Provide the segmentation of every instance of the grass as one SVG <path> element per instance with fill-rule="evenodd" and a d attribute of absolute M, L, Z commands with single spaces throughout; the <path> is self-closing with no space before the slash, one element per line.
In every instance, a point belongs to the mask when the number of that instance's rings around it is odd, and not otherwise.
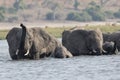
<path fill-rule="evenodd" d="M 61 37 L 63 35 L 61 35 L 64 30 L 66 29 L 70 29 L 70 27 L 63 27 L 55 28 L 51 28 L 47 27 L 49 28 L 44 28 L 45 32 L 46 31 L 57 38 Z M 6 36 L 9 31 L 10 30 L 0 30 L 0 40 L 4 40 Z"/>
<path fill-rule="evenodd" d="M 5 38 L 8 32 L 8 30 L 0 30 L 0 40 L 6 39 Z"/>
<path fill-rule="evenodd" d="M 94 29 L 101 28 L 99 29 L 103 32 L 111 32 L 109 33 L 120 30 L 120 26 L 116 25 L 112 26 L 113 25 L 105 25 L 103 26 L 86 26 L 83 28 L 87 29 L 91 29 L 96 30 Z M 49 33 L 57 38 L 61 37 L 62 36 L 62 32 L 67 29 L 70 29 L 72 27 L 61 27 L 57 28 L 59 27 L 55 28 L 50 28 L 48 27 L 43 29 L 45 30 Z M 8 32 L 8 30 L 0 30 L 0 40 L 6 39 L 5 38 Z"/>
<path fill-rule="evenodd" d="M 105 25 L 103 26 L 86 26 L 85 29 L 93 29 L 94 30 L 98 28 L 103 32 L 109 32 L 110 33 L 120 30 L 120 25 L 114 26 L 109 25 Z"/>
<path fill-rule="evenodd" d="M 44 30 L 46 31 L 57 38 L 62 37 L 62 32 L 67 29 L 70 29 L 70 27 L 58 27 L 60 28 L 56 27 L 58 28 L 45 28 Z"/>

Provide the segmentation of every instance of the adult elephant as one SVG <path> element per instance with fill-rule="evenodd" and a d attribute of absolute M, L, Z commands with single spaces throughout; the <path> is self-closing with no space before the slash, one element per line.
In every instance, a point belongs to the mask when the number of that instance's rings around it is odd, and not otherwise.
<path fill-rule="evenodd" d="M 118 50 L 115 42 L 111 41 L 105 41 L 103 44 L 103 49 L 107 52 L 103 54 L 105 54 L 105 55 L 118 54 Z"/>
<path fill-rule="evenodd" d="M 120 51 L 120 31 L 115 31 L 117 32 L 109 33 L 103 33 L 103 39 L 104 43 L 106 41 L 111 41 L 115 42 L 117 47 L 118 51 Z"/>
<path fill-rule="evenodd" d="M 45 31 L 40 28 L 29 28 L 29 29 L 24 26 L 23 24 L 19 25 L 23 28 L 22 29 L 20 28 L 14 28 L 11 30 L 10 31 L 7 35 L 6 39 L 7 39 L 9 46 L 9 51 L 11 51 L 10 54 L 12 58 L 13 59 L 14 59 L 13 56 L 16 56 L 15 59 L 27 59 L 25 58 L 32 59 L 40 59 L 42 57 L 48 57 L 50 56 L 58 58 L 72 57 L 72 54 L 63 46 L 62 45 L 59 41 L 50 35 Z M 16 31 L 18 34 L 17 36 L 15 33 Z M 13 42 L 16 41 L 15 43 Z M 14 44 L 15 46 L 12 45 Z M 11 55 L 12 54 L 14 55 Z"/>
<path fill-rule="evenodd" d="M 74 29 L 73 30 L 71 29 L 69 30 L 65 30 L 62 34 L 62 44 L 74 55 L 72 56 L 85 55 L 101 55 L 104 51 L 102 47 L 103 43 L 103 38 L 102 33 L 99 29 L 95 30 L 86 30 L 76 29 L 78 30 Z"/>

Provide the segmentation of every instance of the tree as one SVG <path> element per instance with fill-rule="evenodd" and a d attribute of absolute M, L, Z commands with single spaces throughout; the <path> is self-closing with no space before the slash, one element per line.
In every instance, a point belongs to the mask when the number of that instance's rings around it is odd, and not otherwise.
<path fill-rule="evenodd" d="M 42 4 L 43 7 L 47 7 L 52 10 L 52 13 L 46 14 L 49 15 L 53 15 L 51 16 L 52 18 L 50 19 L 55 20 L 56 19 L 57 11 L 57 10 L 61 8 L 61 6 L 57 3 L 51 0 L 52 1 L 48 0 L 45 0 Z"/>
<path fill-rule="evenodd" d="M 83 11 L 82 13 L 73 13 L 73 12 L 68 14 L 66 20 L 81 21 L 80 22 L 92 21 L 91 20 L 93 19 L 91 17 L 87 12 Z"/>
<path fill-rule="evenodd" d="M 100 4 L 102 8 L 106 3 L 110 1 L 111 0 L 100 0 Z"/>
<path fill-rule="evenodd" d="M 114 13 L 114 15 L 116 18 L 120 18 L 120 8 L 118 11 Z"/>
<path fill-rule="evenodd" d="M 0 8 L 0 21 L 4 21 L 5 17 L 4 18 L 5 10 L 5 9 L 2 5 Z"/>
<path fill-rule="evenodd" d="M 77 10 L 78 10 L 78 6 L 81 4 L 76 0 L 74 2 L 74 9 Z"/>
<path fill-rule="evenodd" d="M 0 12 L 0 23 L 2 20 L 3 22 L 5 18 L 3 14 Z"/>
<path fill-rule="evenodd" d="M 105 15 L 102 9 L 99 5 L 96 4 L 88 6 L 85 10 L 91 17 L 92 15 L 92 20 L 95 21 L 104 21 L 105 19 Z"/>
<path fill-rule="evenodd" d="M 20 9 L 24 9 L 25 7 L 23 0 L 15 0 L 15 4 L 14 2 L 13 6 L 16 10 L 17 11 Z"/>

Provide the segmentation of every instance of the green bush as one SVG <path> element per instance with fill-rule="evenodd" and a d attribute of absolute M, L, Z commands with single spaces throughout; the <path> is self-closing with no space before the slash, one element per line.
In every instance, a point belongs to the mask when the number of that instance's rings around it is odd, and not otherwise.
<path fill-rule="evenodd" d="M 1 6 L 0 7 L 0 11 L 1 13 L 5 13 L 5 7 Z"/>
<path fill-rule="evenodd" d="M 79 0 L 75 0 L 74 2 L 74 6 L 75 10 L 77 10 L 79 5 L 81 4 L 77 1 Z"/>
<path fill-rule="evenodd" d="M 116 18 L 120 18 L 120 8 L 118 11 L 114 13 L 114 15 Z"/>
<path fill-rule="evenodd" d="M 84 9 L 82 13 L 69 13 L 67 16 L 66 20 L 72 20 L 85 22 L 86 21 L 93 21 L 91 20 L 96 21 L 105 21 L 105 14 L 101 7 L 94 2 L 90 2 L 92 3 L 89 3 L 88 7 Z"/>
<path fill-rule="evenodd" d="M 16 10 L 17 11 L 20 9 L 24 9 L 25 7 L 24 0 L 15 0 L 14 4 L 13 5 L 13 6 Z"/>
<path fill-rule="evenodd" d="M 54 13 L 52 12 L 50 12 L 46 14 L 46 19 L 49 20 L 54 20 L 55 18 L 54 17 Z"/>
<path fill-rule="evenodd" d="M 11 7 L 9 8 L 8 9 L 8 13 L 13 14 L 17 13 L 16 12 L 16 9 Z"/>
<path fill-rule="evenodd" d="M 5 17 L 4 16 L 5 11 L 5 7 L 1 6 L 0 7 L 0 21 L 4 21 Z"/>
<path fill-rule="evenodd" d="M 84 10 L 83 12 L 79 14 L 81 18 L 80 21 L 84 22 L 88 21 L 92 21 L 92 17 L 86 12 Z"/>
<path fill-rule="evenodd" d="M 111 11 L 105 11 L 105 17 L 109 19 L 113 19 L 114 17 L 114 13 Z"/>
<path fill-rule="evenodd" d="M 0 12 L 0 21 L 4 21 L 5 18 L 3 14 Z"/>
<path fill-rule="evenodd" d="M 74 20 L 75 13 L 69 13 L 67 16 L 66 20 Z"/>
<path fill-rule="evenodd" d="M 94 4 L 92 7 L 92 5 L 88 6 L 85 10 L 91 17 L 92 15 L 92 20 L 95 21 L 105 21 L 105 15 L 100 6 Z"/>
<path fill-rule="evenodd" d="M 46 14 L 46 19 L 49 20 L 59 20 L 61 17 L 61 15 L 57 13 L 51 12 L 50 12 Z"/>
<path fill-rule="evenodd" d="M 73 13 L 69 13 L 67 16 L 66 20 L 71 20 L 83 22 L 87 21 L 91 21 L 92 20 L 91 16 L 87 13 L 85 12 L 79 13 L 75 13 L 71 12 Z"/>
<path fill-rule="evenodd" d="M 79 18 L 79 14 L 75 13 L 71 12 L 73 13 L 69 13 L 67 16 L 66 20 L 75 20 L 78 16 Z"/>

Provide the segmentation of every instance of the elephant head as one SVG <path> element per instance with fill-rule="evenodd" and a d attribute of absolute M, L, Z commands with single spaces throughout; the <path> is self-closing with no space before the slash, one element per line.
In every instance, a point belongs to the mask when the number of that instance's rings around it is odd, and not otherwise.
<path fill-rule="evenodd" d="M 26 58 L 26 55 L 27 57 L 30 52 L 31 46 L 32 48 L 33 40 L 33 36 L 32 31 L 26 28 L 27 27 L 23 25 L 23 24 L 19 25 L 22 27 L 22 34 L 20 42 L 19 47 L 17 50 L 16 54 L 18 55 L 18 59 L 21 59 L 24 58 L 22 59 Z"/>
<path fill-rule="evenodd" d="M 103 51 L 104 53 L 103 47 L 102 49 L 103 39 L 102 33 L 99 29 L 95 30 L 90 30 L 76 29 L 78 30 L 74 29 L 76 30 L 68 30 L 63 32 L 62 37 L 63 38 L 62 41 L 63 45 L 75 56 L 82 55 L 98 55 L 102 54 Z"/>
<path fill-rule="evenodd" d="M 102 47 L 103 41 L 103 39 L 102 32 L 98 29 L 95 31 L 92 30 L 88 32 L 88 36 L 86 36 L 86 44 L 89 51 L 89 53 L 94 55 L 94 54 L 98 55 L 102 54 L 103 50 L 104 51 Z"/>
<path fill-rule="evenodd" d="M 108 55 L 115 54 L 119 53 L 118 52 L 118 48 L 117 50 L 116 42 L 110 41 L 105 41 L 103 45 L 103 49 L 107 52 L 102 54 Z"/>

